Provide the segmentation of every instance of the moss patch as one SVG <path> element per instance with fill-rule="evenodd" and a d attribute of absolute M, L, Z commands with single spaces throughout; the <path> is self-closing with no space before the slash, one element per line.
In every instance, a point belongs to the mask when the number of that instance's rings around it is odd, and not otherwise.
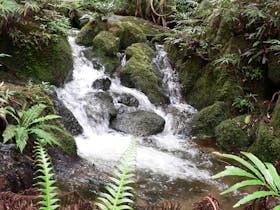
<path fill-rule="evenodd" d="M 227 151 L 232 151 L 241 150 L 249 146 L 250 142 L 248 137 L 244 131 L 241 128 L 237 121 L 232 119 L 228 119 L 220 123 L 215 129 L 215 133 L 217 145 L 221 148 Z"/>
<path fill-rule="evenodd" d="M 193 126 L 192 128 L 192 132 L 194 135 L 203 136 L 214 136 L 215 131 L 215 127 L 221 123 L 223 121 L 229 118 L 230 117 L 230 113 L 227 104 L 223 102 L 216 102 L 216 103 L 203 109 L 198 113 L 195 115 L 192 121 Z"/>
<path fill-rule="evenodd" d="M 151 101 L 153 103 L 157 104 L 166 103 L 166 96 L 162 92 L 159 86 L 159 77 L 155 69 L 151 65 L 152 54 L 154 56 L 154 51 L 147 45 L 143 43 L 136 43 L 127 48 L 126 53 L 129 59 L 123 68 L 121 69 L 120 76 L 122 84 L 123 84 L 129 87 L 137 88 L 144 92 L 148 97 Z"/>
<path fill-rule="evenodd" d="M 46 81 L 52 84 L 57 85 L 61 85 L 69 75 L 73 68 L 72 50 L 66 38 L 60 37 L 56 41 L 52 41 L 48 46 L 44 47 L 40 50 L 32 49 L 25 47 L 17 48 L 19 47 L 14 46 L 10 40 L 6 39 L 0 41 L 0 52 L 8 54 L 12 56 L 10 57 L 0 58 L 1 62 L 8 67 L 8 71 L 11 75 L 10 81 L 12 81 L 15 77 L 19 80 L 27 81 L 28 79 L 32 79 L 35 81 Z"/>
<path fill-rule="evenodd" d="M 87 23 L 85 26 L 84 25 L 77 36 L 76 41 L 77 45 L 78 44 L 86 46 L 90 46 L 92 45 L 92 41 L 95 36 L 101 31 L 106 30 L 106 23 L 104 23 L 101 19 L 99 20 Z"/>
<path fill-rule="evenodd" d="M 97 34 L 93 40 L 92 45 L 93 43 L 93 50 L 101 54 L 112 56 L 116 55 L 119 50 L 120 41 L 118 37 L 115 36 L 111 33 L 107 31 L 102 31 L 98 35 Z"/>
<path fill-rule="evenodd" d="M 280 158 L 280 137 L 274 135 L 273 128 L 267 125 L 263 122 L 261 122 L 258 131 L 257 138 L 253 145 L 249 148 L 249 152 L 251 152 L 257 156 L 263 161 L 270 162 L 272 162 Z"/>

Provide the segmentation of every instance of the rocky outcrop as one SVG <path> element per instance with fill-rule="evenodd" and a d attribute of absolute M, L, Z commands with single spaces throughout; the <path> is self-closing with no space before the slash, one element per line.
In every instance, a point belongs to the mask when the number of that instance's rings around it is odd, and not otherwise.
<path fill-rule="evenodd" d="M 156 70 L 152 67 L 151 62 L 153 55 L 154 57 L 154 52 L 147 44 L 141 43 L 136 43 L 127 48 L 126 53 L 128 60 L 120 72 L 120 78 L 122 84 L 128 87 L 140 89 L 144 93 L 146 94 L 152 103 L 157 104 L 163 104 L 168 102 L 167 97 L 163 93 L 159 85 L 160 81 L 159 75 Z"/>
<path fill-rule="evenodd" d="M 82 127 L 77 120 L 73 114 L 64 104 L 57 96 L 55 93 L 52 93 L 51 96 L 54 107 L 55 111 L 56 109 L 56 114 L 62 117 L 61 120 L 62 123 L 67 131 L 72 135 L 78 135 L 82 133 L 83 132 L 83 128 Z"/>
<path fill-rule="evenodd" d="M 165 120 L 161 117 L 155 113 L 146 111 L 136 111 L 136 112 L 120 114 L 114 119 L 111 121 L 110 125 L 113 129 L 138 136 L 148 136 L 156 134 L 162 132 L 164 128 L 165 122 Z"/>
<path fill-rule="evenodd" d="M 33 177 L 34 174 L 33 169 L 33 164 L 31 160 L 21 154 L 18 149 L 14 144 L 4 144 L 0 143 L 0 192 L 5 191 L 9 191 L 18 192 L 25 189 L 30 187 L 34 184 Z"/>

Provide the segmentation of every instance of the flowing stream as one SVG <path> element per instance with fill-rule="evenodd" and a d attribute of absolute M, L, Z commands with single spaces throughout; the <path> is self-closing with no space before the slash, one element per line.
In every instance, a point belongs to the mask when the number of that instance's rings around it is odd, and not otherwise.
<path fill-rule="evenodd" d="M 137 164 L 138 174 L 137 178 L 138 186 L 137 192 L 140 197 L 146 200 L 153 201 L 162 198 L 175 199 L 183 203 L 183 209 L 191 209 L 191 203 L 198 201 L 211 192 L 215 197 L 225 186 L 212 180 L 211 175 L 217 171 L 221 163 L 217 162 L 213 163 L 213 159 L 211 153 L 207 150 L 200 149 L 191 139 L 189 135 L 189 128 L 188 123 L 196 110 L 192 107 L 184 102 L 180 93 L 180 86 L 178 81 L 178 77 L 169 63 L 166 53 L 161 45 L 156 45 L 156 56 L 153 60 L 153 65 L 159 70 L 162 77 L 163 88 L 171 103 L 167 106 L 154 106 L 143 93 L 135 89 L 128 88 L 121 85 L 119 78 L 115 77 L 110 79 L 112 83 L 108 92 L 113 98 L 114 104 L 116 108 L 122 107 L 116 99 L 116 95 L 125 94 L 133 95 L 139 102 L 139 107 L 130 108 L 132 112 L 137 109 L 142 110 L 153 111 L 165 119 L 165 127 L 162 133 L 148 137 L 142 138 L 137 138 L 138 143 L 137 152 Z M 110 128 L 108 118 L 102 114 L 102 109 L 98 106 L 92 105 L 90 109 L 99 114 L 93 118 L 88 116 L 86 108 L 88 105 L 88 97 L 90 93 L 100 92 L 101 90 L 92 88 L 92 84 L 95 80 L 103 78 L 110 78 L 105 74 L 104 67 L 98 63 L 98 60 L 90 60 L 86 58 L 85 53 L 87 49 L 76 44 L 74 36 L 69 39 L 73 51 L 74 63 L 73 79 L 62 88 L 57 89 L 58 96 L 73 113 L 83 128 L 84 132 L 80 135 L 75 137 L 78 148 L 78 152 L 80 156 L 90 161 L 100 170 L 107 172 L 111 172 L 116 162 L 125 151 L 130 143 L 132 137 L 131 135 L 118 132 Z M 230 198 L 223 198 L 231 206 L 233 201 L 229 202 Z M 125 65 L 125 58 L 122 59 L 122 65 Z"/>

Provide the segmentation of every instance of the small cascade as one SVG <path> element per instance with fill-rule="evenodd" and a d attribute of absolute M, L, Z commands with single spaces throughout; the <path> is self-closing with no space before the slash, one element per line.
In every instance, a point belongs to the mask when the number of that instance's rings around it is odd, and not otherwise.
<path fill-rule="evenodd" d="M 116 77 L 110 78 L 111 84 L 110 89 L 105 91 L 91 87 L 93 82 L 100 79 L 109 78 L 105 73 L 104 67 L 95 59 L 90 60 L 85 56 L 86 48 L 76 44 L 74 36 L 69 39 L 73 51 L 74 63 L 73 80 L 69 82 L 62 88 L 57 88 L 57 95 L 73 113 L 82 126 L 84 130 L 83 134 L 75 137 L 78 148 L 78 152 L 80 156 L 94 163 L 97 168 L 101 170 L 110 171 L 116 162 L 127 148 L 130 142 L 132 135 L 122 133 L 114 130 L 109 127 L 109 118 L 106 114 L 114 114 L 109 105 L 102 104 L 100 100 L 107 101 L 111 96 L 115 109 L 120 111 L 122 107 L 118 100 L 119 96 L 124 94 L 133 96 L 138 101 L 139 105 L 134 107 L 127 108 L 126 111 L 144 110 L 151 111 L 156 113 L 165 119 L 165 127 L 163 132 L 159 134 L 143 138 L 138 138 L 137 161 L 137 167 L 141 176 L 141 183 L 140 188 L 146 188 L 143 186 L 150 185 L 154 187 L 149 190 L 159 192 L 180 186 L 183 191 L 193 190 L 202 186 L 206 186 L 212 183 L 210 170 L 212 163 L 208 154 L 200 152 L 192 142 L 188 141 L 189 129 L 187 123 L 196 111 L 194 108 L 184 102 L 181 95 L 181 89 L 178 80 L 178 76 L 172 68 L 170 64 L 166 53 L 161 45 L 156 45 L 157 56 L 153 59 L 153 66 L 154 64 L 163 76 L 163 88 L 170 99 L 170 105 L 157 107 L 150 102 L 147 96 L 138 90 L 126 87 L 121 84 L 120 79 Z M 125 56 L 122 56 L 121 66 L 125 65 L 126 60 Z M 142 190 L 143 197 L 149 197 L 145 190 Z"/>

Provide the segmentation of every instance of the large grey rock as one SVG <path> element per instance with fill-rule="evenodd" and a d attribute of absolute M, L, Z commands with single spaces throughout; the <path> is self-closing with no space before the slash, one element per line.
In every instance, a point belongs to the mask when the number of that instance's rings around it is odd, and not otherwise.
<path fill-rule="evenodd" d="M 87 94 L 86 99 L 87 104 L 85 106 L 86 113 L 88 117 L 98 123 L 99 122 L 101 122 L 105 120 L 109 120 L 114 117 L 116 116 L 117 112 L 116 108 L 114 106 L 112 97 L 107 93 L 105 92 L 94 92 L 96 93 L 91 93 Z"/>
<path fill-rule="evenodd" d="M 79 123 L 78 121 L 73 114 L 64 104 L 57 96 L 55 93 L 48 94 L 52 99 L 53 104 L 57 114 L 61 116 L 61 121 L 65 128 L 70 134 L 74 135 L 78 135 L 82 133 L 83 132 L 83 128 L 82 127 Z"/>
<path fill-rule="evenodd" d="M 144 111 L 140 110 L 135 112 L 120 114 L 113 120 L 112 121 L 110 125 L 113 129 L 138 136 L 147 136 L 159 133 L 163 131 L 165 123 L 165 120 L 160 116 L 153 112 Z"/>

